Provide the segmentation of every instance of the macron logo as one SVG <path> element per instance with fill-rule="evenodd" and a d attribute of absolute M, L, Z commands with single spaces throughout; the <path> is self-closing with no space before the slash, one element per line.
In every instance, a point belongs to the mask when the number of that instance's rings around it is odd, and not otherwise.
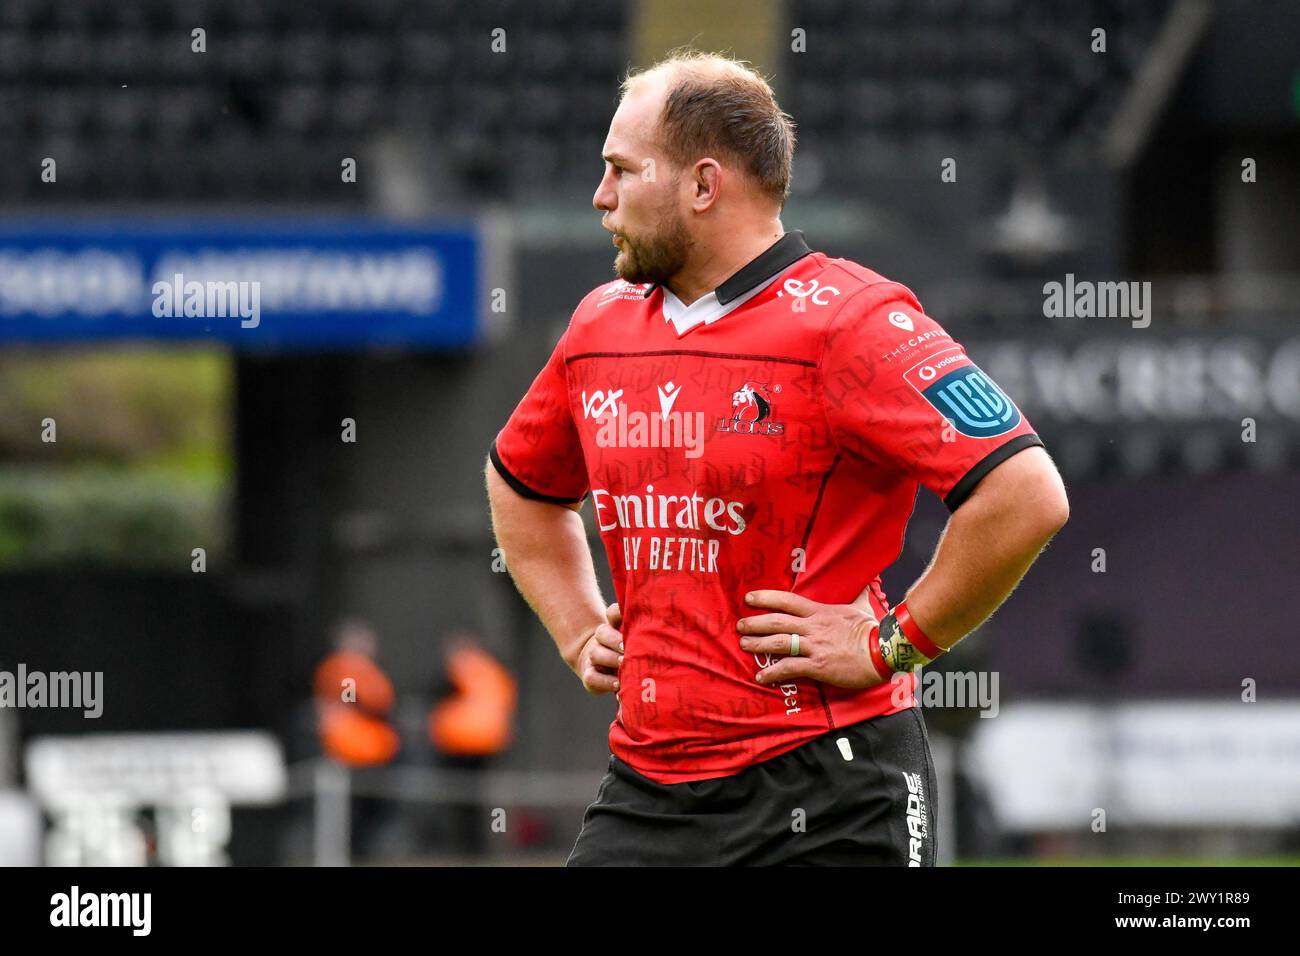
<path fill-rule="evenodd" d="M 659 400 L 661 408 L 661 414 L 664 419 L 667 419 L 677 398 L 681 391 L 681 387 L 671 382 L 658 387 Z"/>

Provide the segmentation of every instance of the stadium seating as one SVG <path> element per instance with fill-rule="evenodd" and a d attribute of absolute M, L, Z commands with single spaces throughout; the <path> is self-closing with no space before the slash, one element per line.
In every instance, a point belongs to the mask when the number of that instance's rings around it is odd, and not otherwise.
<path fill-rule="evenodd" d="M 1008 153 L 1025 147 L 1047 155 L 1085 141 L 1094 143 L 1119 106 L 1171 4 L 1166 0 L 1132 5 L 1096 0 L 1067 4 L 1036 3 L 1023 0 L 935 0 L 926 3 L 790 0 L 789 27 L 806 31 L 806 49 L 786 53 L 780 75 L 784 103 L 808 135 L 800 137 L 803 157 L 816 163 L 819 157 L 853 157 L 854 162 L 826 162 L 824 187 L 849 187 L 864 170 L 878 171 L 874 157 L 888 156 L 892 164 L 907 149 L 980 146 Z M 1092 29 L 1106 29 L 1107 53 L 1092 52 Z"/>
<path fill-rule="evenodd" d="M 439 0 L 322 0 L 308 4 L 254 0 L 8 0 L 0 6 L 0 135 L 29 174 L 0 177 L 0 204 L 177 201 L 192 203 L 307 201 L 345 206 L 364 203 L 366 191 L 340 187 L 340 158 L 362 155 L 375 136 L 392 129 L 418 130 L 436 141 L 456 191 L 467 199 L 522 196 L 554 190 L 556 178 L 588 186 L 616 97 L 613 81 L 627 65 L 627 6 L 624 0 L 554 0 L 545 4 L 506 0 L 470 4 Z M 37 172 L 45 156 L 57 158 L 60 190 L 44 189 Z M 206 53 L 191 52 L 191 30 L 206 30 Z M 492 51 L 492 30 L 506 27 L 506 54 Z M 571 160 L 584 152 L 593 158 L 586 167 Z"/>
<path fill-rule="evenodd" d="M 47 190 L 34 173 L 0 179 L 0 202 L 311 201 L 348 206 L 365 202 L 366 190 L 339 188 L 339 160 L 361 154 L 377 134 L 396 128 L 431 135 L 456 192 L 467 198 L 520 199 L 589 184 L 616 95 L 613 82 L 628 63 L 630 16 L 627 0 L 456 3 L 451 0 L 323 0 L 310 4 L 251 0 L 7 0 L 0 8 L 0 133 L 31 171 L 48 155 L 60 160 L 60 190 Z M 1094 0 L 1066 5 L 1009 0 L 874 0 L 788 0 L 788 26 L 806 30 L 807 51 L 787 53 L 775 70 L 778 91 L 801 127 L 801 151 L 808 162 L 852 155 L 853 163 L 827 161 L 820 187 L 845 188 L 901 151 L 962 143 L 1050 152 L 1096 136 L 1112 116 L 1170 5 L 1169 0 L 1130 5 Z M 1108 53 L 1091 52 L 1091 30 L 1107 28 Z M 506 26 L 507 54 L 492 51 L 492 29 Z M 191 30 L 205 28 L 207 53 L 191 52 Z M 585 152 L 594 158 L 590 167 L 572 160 Z"/>

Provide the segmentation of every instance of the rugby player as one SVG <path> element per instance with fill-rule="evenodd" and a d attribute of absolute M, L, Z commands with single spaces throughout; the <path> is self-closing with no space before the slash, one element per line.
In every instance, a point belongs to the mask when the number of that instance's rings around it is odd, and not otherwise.
<path fill-rule="evenodd" d="M 1026 417 L 904 287 L 856 263 L 815 251 L 779 221 L 790 185 L 795 130 L 763 78 L 738 61 L 691 51 L 628 75 L 603 148 L 604 173 L 592 201 L 617 248 L 616 278 L 582 299 L 552 354 L 492 444 L 486 475 L 494 527 L 511 575 L 587 691 L 618 698 L 608 770 L 585 817 L 568 865 L 935 864 L 935 776 L 925 724 L 914 697 L 916 672 L 984 621 L 1012 591 L 1069 514 L 1062 481 Z M 919 485 L 940 496 L 952 513 L 929 567 L 896 606 L 883 594 L 879 574 L 898 557 Z M 579 511 L 587 499 L 612 571 L 614 604 L 602 597 Z"/>

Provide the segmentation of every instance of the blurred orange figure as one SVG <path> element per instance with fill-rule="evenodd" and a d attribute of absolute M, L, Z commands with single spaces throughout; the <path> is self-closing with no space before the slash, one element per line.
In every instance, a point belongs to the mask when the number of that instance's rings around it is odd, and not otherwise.
<path fill-rule="evenodd" d="M 505 750 L 512 740 L 512 725 L 517 696 L 516 683 L 509 671 L 491 655 L 463 636 L 453 644 L 446 661 L 446 673 L 455 693 L 433 706 L 428 723 L 429 737 L 444 755 L 470 757 L 495 755 Z"/>
<path fill-rule="evenodd" d="M 372 629 L 361 621 L 345 621 L 336 629 L 335 650 L 317 666 L 313 682 L 322 748 L 327 755 L 349 767 L 366 767 L 388 763 L 399 750 L 399 737 L 389 721 L 395 699 L 392 684 L 374 659 L 377 649 L 377 640 Z"/>

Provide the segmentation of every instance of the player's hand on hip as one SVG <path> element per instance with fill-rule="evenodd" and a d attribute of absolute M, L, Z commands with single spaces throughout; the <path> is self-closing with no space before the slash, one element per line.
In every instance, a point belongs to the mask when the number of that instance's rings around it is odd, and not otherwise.
<path fill-rule="evenodd" d="M 619 689 L 618 671 L 623 659 L 622 616 L 618 604 L 614 603 L 607 607 L 604 621 L 589 635 L 580 653 L 575 670 L 588 692 L 596 695 L 610 693 Z"/>
<path fill-rule="evenodd" d="M 756 674 L 757 683 L 774 685 L 800 678 L 810 678 L 843 688 L 864 688 L 883 682 L 873 664 L 867 641 L 878 620 L 862 603 L 836 605 L 822 604 L 791 592 L 775 590 L 755 590 L 746 596 L 747 606 L 768 609 L 769 613 L 740 618 L 737 624 L 742 649 L 759 656 L 770 655 L 776 660 Z M 793 635 L 798 635 L 798 656 L 792 656 Z"/>

